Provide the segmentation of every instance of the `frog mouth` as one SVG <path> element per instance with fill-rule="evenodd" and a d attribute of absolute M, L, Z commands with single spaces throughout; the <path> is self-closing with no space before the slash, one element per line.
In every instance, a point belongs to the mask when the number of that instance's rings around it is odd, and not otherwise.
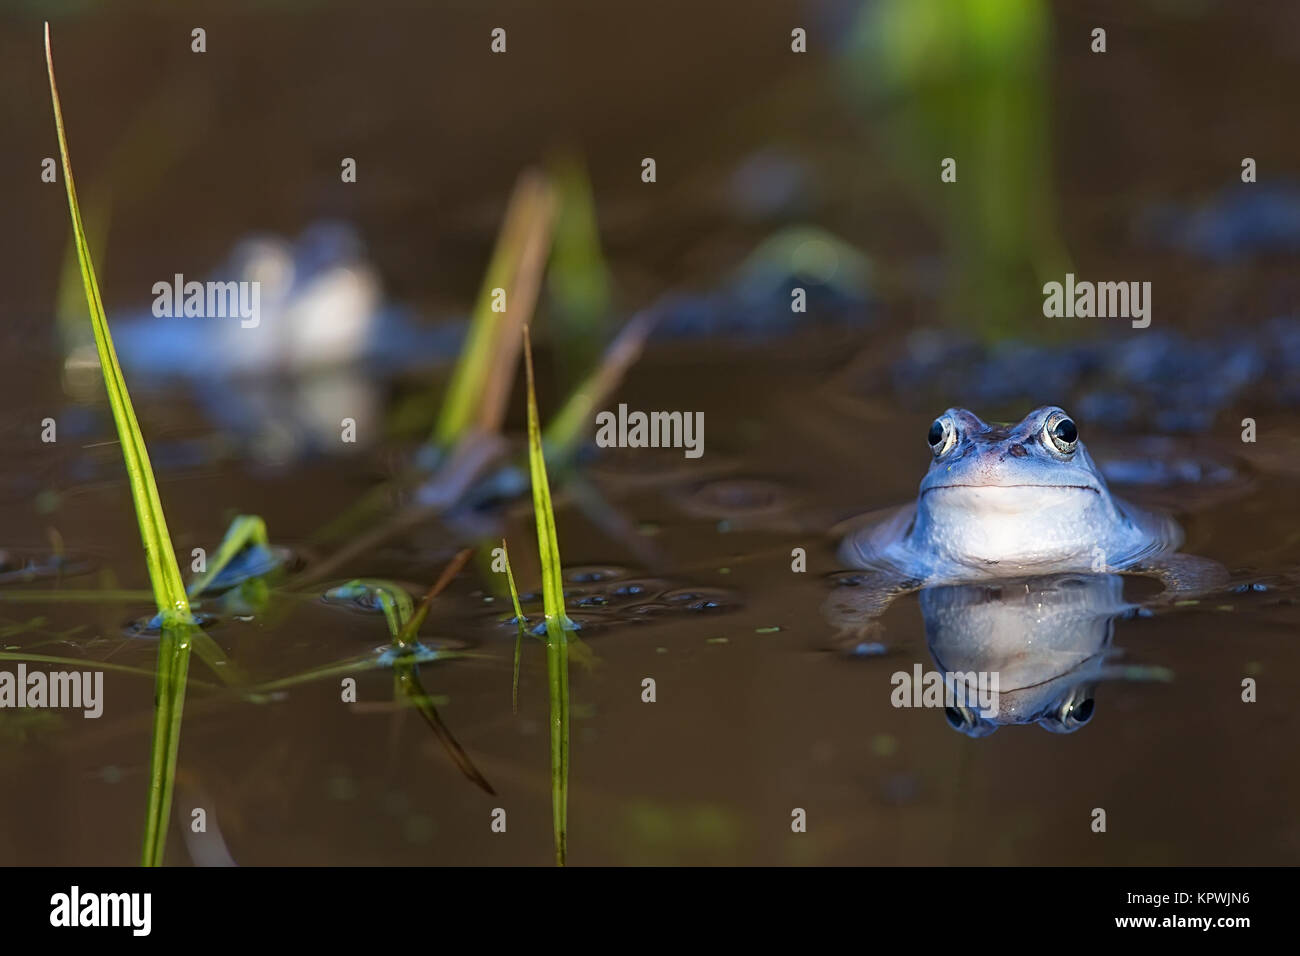
<path fill-rule="evenodd" d="M 948 484 L 935 485 L 925 490 L 924 494 L 939 490 L 956 488 L 991 489 L 1030 488 L 1066 490 L 1083 490 L 1100 495 L 1100 489 L 1090 485 L 1060 484 L 1028 483 L 996 484 L 952 483 Z"/>

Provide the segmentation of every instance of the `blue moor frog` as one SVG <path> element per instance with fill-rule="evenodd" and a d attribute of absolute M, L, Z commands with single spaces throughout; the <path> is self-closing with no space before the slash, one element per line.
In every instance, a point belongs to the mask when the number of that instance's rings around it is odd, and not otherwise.
<path fill-rule="evenodd" d="M 965 409 L 950 408 L 930 425 L 927 439 L 933 458 L 914 503 L 839 526 L 844 535 L 839 558 L 849 566 L 874 572 L 852 604 L 858 615 L 873 619 L 898 593 L 937 585 L 1068 572 L 1145 574 L 1161 579 L 1168 594 L 1207 590 L 1226 579 L 1226 571 L 1214 561 L 1175 553 L 1184 536 L 1172 517 L 1132 505 L 1114 496 L 1081 440 L 1075 421 L 1061 407 L 1044 405 L 1015 425 L 989 424 Z"/>

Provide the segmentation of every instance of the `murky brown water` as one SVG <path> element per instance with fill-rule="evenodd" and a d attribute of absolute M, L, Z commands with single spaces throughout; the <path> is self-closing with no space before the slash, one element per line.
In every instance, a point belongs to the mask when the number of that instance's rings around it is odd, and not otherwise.
<path fill-rule="evenodd" d="M 931 664 L 917 596 L 904 597 L 883 616 L 884 657 L 839 654 L 822 610 L 837 562 L 825 529 L 846 516 L 910 499 L 929 460 L 922 436 L 936 411 L 881 396 L 867 372 L 913 327 L 938 321 L 933 297 L 918 288 L 888 304 L 881 325 L 748 347 L 716 340 L 651 348 L 618 395 L 633 408 L 703 409 L 707 425 L 704 459 L 597 460 L 586 475 L 632 530 L 613 535 L 562 496 L 558 532 L 567 567 L 611 567 L 657 596 L 599 608 L 583 637 L 595 663 L 572 666 L 571 863 L 1295 863 L 1300 857 L 1295 709 L 1298 417 L 1233 408 L 1203 440 L 1251 478 L 1235 496 L 1181 502 L 1190 551 L 1218 559 L 1243 581 L 1272 586 L 1115 623 L 1116 660 L 1169 678 L 1102 682 L 1091 722 L 1072 736 L 1012 725 L 980 740 L 954 733 L 941 711 L 891 707 L 891 673 Z M 110 310 L 141 306 L 158 277 L 207 270 L 251 229 L 293 231 L 324 213 L 356 221 L 392 296 L 437 314 L 468 309 L 515 174 L 559 144 L 582 148 L 590 167 L 611 265 L 629 308 L 672 288 L 709 286 L 766 233 L 727 206 L 722 183 L 740 158 L 770 144 L 808 156 L 815 185 L 808 214 L 899 270 L 941 244 L 890 179 L 871 129 L 838 94 L 828 56 L 787 54 L 791 22 L 821 22 L 836 5 L 658 5 L 637 14 L 567 3 L 544 13 L 522 3 L 489 15 L 468 4 L 423 16 L 401 6 L 360 16 L 304 2 L 274 14 L 188 14 L 184 21 L 124 5 L 54 25 L 61 87 L 79 182 L 104 174 L 118 133 L 167 86 L 195 111 L 157 125 L 188 137 L 160 174 L 127 160 L 101 276 Z M 546 864 L 551 858 L 545 669 L 541 646 L 525 647 L 518 717 L 510 713 L 512 636 L 468 570 L 437 601 L 422 634 L 480 652 L 420 670 L 448 726 L 499 793 L 488 797 L 460 775 L 416 713 L 395 707 L 389 672 L 360 675 L 358 705 L 343 704 L 329 679 L 256 705 L 196 683 L 187 700 L 169 861 L 307 864 Z M 1113 3 L 1109 59 L 1090 60 L 1079 12 L 1059 10 L 1051 78 L 1057 105 L 1053 136 L 1063 229 L 1075 257 L 1098 276 L 1143 274 L 1161 289 L 1156 321 L 1196 330 L 1261 321 L 1294 304 L 1294 260 L 1214 268 L 1136 246 L 1126 226 L 1146 198 L 1213 190 L 1249 153 L 1270 171 L 1300 174 L 1278 77 L 1294 76 L 1300 35 L 1255 12 L 1212 3 L 1197 17 Z M 126 482 L 106 416 L 52 446 L 38 441 L 42 417 L 65 414 L 50 314 L 67 223 L 62 191 L 37 179 L 38 158 L 54 152 L 36 14 L 8 14 L 0 34 L 0 76 L 9 110 L 0 167 L 9 226 L 0 240 L 4 360 L 0 544 L 16 553 L 49 553 L 51 533 L 94 568 L 62 589 L 148 587 Z M 122 864 L 137 859 L 147 776 L 153 681 L 107 671 L 104 717 L 0 712 L 0 862 Z M 384 475 L 411 445 L 393 442 L 269 475 L 238 460 L 160 468 L 160 486 L 178 554 L 214 545 L 234 513 L 262 514 L 276 543 L 301 546 Z M 324 604 L 319 587 L 252 621 L 223 621 L 210 634 L 249 675 L 271 681 L 385 644 L 384 620 Z M 0 587 L 3 646 L 151 669 L 157 645 L 121 634 L 150 602 L 84 602 L 20 594 Z M 421 594 L 462 543 L 435 523 L 352 563 L 337 576 L 391 577 Z M 211 431 L 182 392 L 137 395 L 146 437 L 158 446 Z M 529 515 L 503 522 L 523 588 L 538 584 Z M 486 32 L 501 19 L 510 29 L 509 56 L 489 60 Z M 208 839 L 189 843 L 180 831 L 195 806 L 208 809 Z M 343 192 L 336 183 L 339 155 L 358 157 L 359 182 Z M 188 52 L 189 20 L 209 26 L 209 54 Z M 1237 420 L 1260 414 L 1260 443 L 1243 447 Z M 660 182 L 638 182 L 641 156 L 658 157 Z M 791 573 L 791 548 L 808 549 L 808 572 Z M 1108 439 L 1106 422 L 1086 422 L 1089 444 Z M 1240 701 L 1245 676 L 1258 680 L 1258 703 Z M 791 833 L 792 809 L 807 810 L 808 833 Z M 508 811 L 506 834 L 489 829 L 494 807 Z M 1095 807 L 1107 809 L 1108 833 L 1088 827 Z M 657 681 L 657 702 L 641 702 L 645 677 Z M 691 610 L 690 592 L 723 606 Z M 1029 409 L 976 408 L 988 418 Z M 191 678 L 213 682 L 196 657 Z"/>

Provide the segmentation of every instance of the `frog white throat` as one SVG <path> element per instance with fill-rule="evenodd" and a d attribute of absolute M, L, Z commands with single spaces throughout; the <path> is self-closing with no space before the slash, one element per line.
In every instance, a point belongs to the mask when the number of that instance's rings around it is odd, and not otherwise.
<path fill-rule="evenodd" d="M 1111 565 L 1106 550 L 1128 553 L 1139 544 L 1141 533 L 1120 511 L 1110 497 L 1091 487 L 1016 484 L 998 485 L 953 485 L 928 488 L 918 499 L 915 523 L 909 536 L 912 547 L 931 554 L 937 567 L 1008 572 L 1104 570 Z"/>

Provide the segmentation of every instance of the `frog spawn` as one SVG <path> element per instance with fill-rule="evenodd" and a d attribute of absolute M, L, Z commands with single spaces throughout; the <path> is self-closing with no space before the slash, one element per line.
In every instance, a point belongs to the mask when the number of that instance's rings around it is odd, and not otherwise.
<path fill-rule="evenodd" d="M 722 588 L 685 586 L 667 578 L 635 575 L 631 569 L 615 566 L 585 566 L 568 569 L 564 574 L 564 591 L 566 612 L 578 630 L 585 631 L 630 623 L 650 621 L 682 614 L 723 613 L 741 608 L 743 602 L 735 592 Z M 520 602 L 525 612 L 525 623 L 536 636 L 545 636 L 545 621 L 541 609 L 541 596 L 539 592 L 520 593 Z M 503 618 L 493 614 L 502 627 L 514 629 L 516 624 L 513 614 Z"/>
<path fill-rule="evenodd" d="M 0 549 L 0 586 L 15 584 L 26 584 L 41 580 L 84 574 L 93 569 L 92 564 L 85 559 L 58 554 L 34 554 Z"/>

